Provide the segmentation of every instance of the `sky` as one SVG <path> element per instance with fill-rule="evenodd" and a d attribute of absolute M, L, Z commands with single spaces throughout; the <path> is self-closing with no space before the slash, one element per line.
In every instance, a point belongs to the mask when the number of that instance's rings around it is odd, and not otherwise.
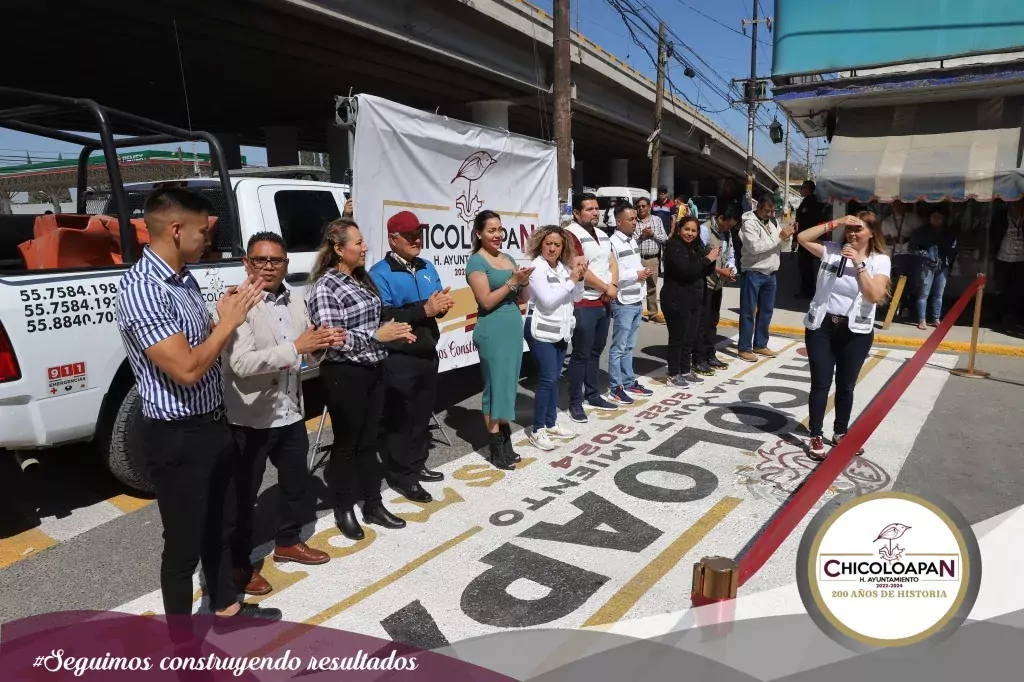
<path fill-rule="evenodd" d="M 751 1 L 760 1 L 761 17 L 775 8 L 773 0 L 629 0 L 630 4 L 642 9 L 642 19 L 632 18 L 635 36 L 656 56 L 657 39 L 642 27 L 644 22 L 656 27 L 661 18 L 681 41 L 675 41 L 675 51 L 724 92 L 730 79 L 749 77 L 751 39 L 742 34 L 741 21 L 751 16 Z M 571 0 L 571 25 L 583 35 L 653 79 L 655 75 L 655 64 L 645 51 L 633 42 L 622 17 L 611 5 L 617 0 Z M 684 95 L 745 146 L 747 117 L 745 105 L 730 109 L 727 102 L 708 85 L 684 75 L 684 67 L 677 59 L 671 59 L 668 76 L 673 88 Z M 78 146 L 22 133 L 0 129 L 0 165 L 24 163 L 27 152 L 33 161 L 55 160 L 58 152 L 77 157 Z M 766 128 L 762 126 L 755 135 L 755 154 L 771 167 L 784 158 L 785 144 L 772 144 Z M 769 78 L 771 71 L 771 36 L 761 24 L 758 37 L 758 77 Z M 263 148 L 243 147 L 242 152 L 250 165 L 266 165 L 266 154 Z M 760 124 L 770 123 L 776 116 L 785 125 L 785 118 L 773 103 L 761 104 Z M 803 161 L 808 141 L 795 133 L 792 139 L 792 161 Z M 531 0 L 545 11 L 552 12 L 552 0 Z M 178 144 L 149 147 L 173 150 Z M 206 153 L 205 144 L 199 144 L 196 151 Z M 733 99 L 740 99 L 739 92 L 733 91 Z M 816 153 L 812 144 L 812 160 Z M 191 151 L 189 144 L 183 150 Z"/>
<path fill-rule="evenodd" d="M 675 51 L 722 91 L 727 91 L 729 81 L 735 78 L 748 78 L 750 71 L 751 27 L 747 26 L 747 36 L 743 35 L 741 22 L 752 17 L 751 0 L 629 0 L 629 4 L 640 9 L 644 20 L 632 18 L 633 32 L 656 59 L 657 40 L 651 31 L 643 27 L 644 22 L 656 28 L 660 19 L 666 22 Z M 570 23 L 572 28 L 652 79 L 657 75 L 655 63 L 645 50 L 635 44 L 622 16 L 613 6 L 613 0 L 570 0 Z M 730 109 L 726 100 L 697 78 L 689 79 L 684 74 L 684 66 L 678 59 L 670 59 L 668 76 L 678 95 L 680 91 L 706 115 L 720 125 L 745 147 L 747 136 L 747 115 L 746 104 Z M 770 167 L 785 157 L 785 144 L 772 144 L 766 126 L 755 133 L 755 154 Z M 758 77 L 770 79 L 773 37 L 762 22 L 759 26 L 757 50 Z M 785 116 L 772 102 L 760 105 L 759 124 L 768 124 L 776 117 L 785 126 Z M 807 140 L 796 132 L 792 137 L 791 160 L 803 162 L 806 157 Z M 770 16 L 775 6 L 773 0 L 759 0 L 759 17 Z M 553 0 L 530 0 L 548 13 L 553 12 Z M 742 99 L 741 92 L 733 91 L 732 100 Z M 813 163 L 816 146 L 812 143 L 811 154 Z M 681 40 L 681 44 L 673 38 L 672 31 Z"/>

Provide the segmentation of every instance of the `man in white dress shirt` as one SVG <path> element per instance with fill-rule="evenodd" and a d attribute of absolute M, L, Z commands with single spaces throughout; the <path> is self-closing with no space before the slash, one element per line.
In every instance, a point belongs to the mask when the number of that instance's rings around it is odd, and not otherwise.
<path fill-rule="evenodd" d="M 305 423 L 300 374 L 303 358 L 313 367 L 317 364 L 316 352 L 344 342 L 345 330 L 311 327 L 303 298 L 292 293 L 284 283 L 289 258 L 282 237 L 270 232 L 253 235 L 248 244 L 245 265 L 248 273 L 264 282 L 263 300 L 257 303 L 234 334 L 224 352 L 225 411 L 240 453 L 236 471 L 238 514 L 232 549 L 236 583 L 247 595 L 269 594 L 273 587 L 251 566 L 249 558 L 253 543 L 253 512 L 268 458 L 278 469 L 280 514 L 273 559 L 311 565 L 327 563 L 330 555 L 307 546 L 298 537 L 304 524 L 315 519 L 307 485 L 310 478 L 307 469 L 308 438 Z"/>

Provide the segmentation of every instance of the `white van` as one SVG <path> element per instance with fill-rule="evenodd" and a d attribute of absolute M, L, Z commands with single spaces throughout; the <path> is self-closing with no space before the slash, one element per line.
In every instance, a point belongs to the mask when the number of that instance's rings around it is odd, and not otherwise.
<path fill-rule="evenodd" d="M 598 198 L 599 207 L 601 211 L 601 223 L 609 233 L 614 229 L 615 222 L 612 210 L 619 201 L 626 201 L 632 205 L 640 198 L 646 198 L 649 202 L 651 198 L 649 190 L 626 187 L 600 187 L 595 193 Z"/>

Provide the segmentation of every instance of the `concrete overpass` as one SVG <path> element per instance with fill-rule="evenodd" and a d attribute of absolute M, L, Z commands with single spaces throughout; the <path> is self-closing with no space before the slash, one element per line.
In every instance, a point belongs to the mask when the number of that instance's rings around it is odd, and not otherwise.
<path fill-rule="evenodd" d="M 6 52 L 24 58 L 4 65 L 4 81 L 12 86 L 92 98 L 115 107 L 178 125 L 216 132 L 235 151 L 240 144 L 266 146 L 270 165 L 294 165 L 298 149 L 346 155 L 347 136 L 332 125 L 334 95 L 365 92 L 380 95 L 409 105 L 542 138 L 551 139 L 552 16 L 520 0 L 192 0 L 11 0 L 5 9 Z M 650 176 L 646 139 L 653 129 L 654 82 L 587 39 L 573 33 L 575 184 L 648 186 Z M 678 191 L 713 193 L 722 177 L 744 175 L 746 149 L 717 125 L 681 101 L 668 96 L 663 127 L 663 182 Z M 783 184 L 759 161 L 755 179 L 772 191 Z"/>

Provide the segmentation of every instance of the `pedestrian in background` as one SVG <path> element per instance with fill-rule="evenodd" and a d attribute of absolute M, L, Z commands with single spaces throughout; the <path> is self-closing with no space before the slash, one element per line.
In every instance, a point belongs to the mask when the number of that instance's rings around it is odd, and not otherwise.
<path fill-rule="evenodd" d="M 538 371 L 537 386 L 534 397 L 533 424 L 528 436 L 533 446 L 546 451 L 554 450 L 556 446 L 550 439 L 571 439 L 577 435 L 576 431 L 557 422 L 558 381 L 575 324 L 574 303 L 583 297 L 583 280 L 586 270 L 585 260 L 577 255 L 567 232 L 559 226 L 546 226 L 539 229 L 532 235 L 527 247 L 533 271 L 530 277 L 530 301 L 527 313 L 524 336 Z"/>
<path fill-rule="evenodd" d="M 263 595 L 272 591 L 272 585 L 249 563 L 253 544 L 253 514 L 268 459 L 278 471 L 278 519 L 273 556 L 274 561 L 316 565 L 330 561 L 328 553 L 309 547 L 299 539 L 303 525 L 315 521 L 306 460 L 309 448 L 300 373 L 304 359 L 309 367 L 318 367 L 321 351 L 344 342 L 348 332 L 327 327 L 312 328 L 302 296 L 296 296 L 284 282 L 289 261 L 284 241 L 277 233 L 263 232 L 251 236 L 243 261 L 248 276 L 263 283 L 262 296 L 232 336 L 223 354 L 225 409 L 238 450 L 235 470 L 238 512 L 232 551 L 236 583 L 248 595 Z"/>
<path fill-rule="evenodd" d="M 615 410 L 616 406 L 604 399 L 599 388 L 599 362 L 607 341 L 611 318 L 610 302 L 617 297 L 618 269 L 610 239 L 597 229 L 598 209 L 597 199 L 593 194 L 586 193 L 573 196 L 573 221 L 567 229 L 576 253 L 580 253 L 588 264 L 584 277 L 584 297 L 574 304 L 575 327 L 573 332 L 569 368 L 569 416 L 576 423 L 587 423 L 588 418 L 583 408 L 584 400 L 590 408 L 606 411 Z"/>
<path fill-rule="evenodd" d="M 646 286 L 646 306 L 642 313 L 643 320 L 664 323 L 664 315 L 659 312 L 657 284 L 661 273 L 661 249 L 669 237 L 660 218 L 651 212 L 651 200 L 641 197 L 636 201 L 637 219 L 637 241 L 640 249 L 641 265 L 652 273 L 645 282 Z"/>
<path fill-rule="evenodd" d="M 706 251 L 710 252 L 718 247 L 719 252 L 712 271 L 708 274 L 702 300 L 700 325 L 693 355 L 693 371 L 699 375 L 709 376 L 714 374 L 716 369 L 723 369 L 729 366 L 718 358 L 716 352 L 717 330 L 722 302 L 724 283 L 736 281 L 735 256 L 731 236 L 732 231 L 739 222 L 740 214 L 738 206 L 728 203 L 721 214 L 712 217 L 701 226 L 700 237 Z"/>
<path fill-rule="evenodd" d="M 661 294 L 662 309 L 665 313 L 668 330 L 668 384 L 678 388 L 684 388 L 704 380 L 692 372 L 691 359 L 699 328 L 706 278 L 714 269 L 716 261 L 721 252 L 721 247 L 706 250 L 700 238 L 699 222 L 694 216 L 687 216 L 665 245 L 665 280 Z"/>
<path fill-rule="evenodd" d="M 353 511 L 360 498 L 364 522 L 392 529 L 404 528 L 407 523 L 384 508 L 380 490 L 383 477 L 377 459 L 378 432 L 387 384 L 385 360 L 388 352 L 386 344 L 397 341 L 416 343 L 410 324 L 391 321 L 382 323 L 382 302 L 377 289 L 365 268 L 365 257 L 368 249 L 358 225 L 349 218 L 339 218 L 328 225 L 323 243 L 318 251 L 307 296 L 310 318 L 315 326 L 347 330 L 345 341 L 327 350 L 320 366 L 320 375 L 325 392 L 334 438 L 327 472 L 336 523 L 346 538 L 357 541 L 366 537 Z"/>
<path fill-rule="evenodd" d="M 1024 199 L 1005 204 L 1005 209 L 993 223 L 991 235 L 995 258 L 995 279 L 999 294 L 998 299 L 999 319 L 1003 325 L 1017 325 L 1019 331 L 1021 325 L 1024 321 Z"/>
<path fill-rule="evenodd" d="M 805 180 L 801 186 L 800 193 L 803 198 L 796 211 L 795 220 L 795 233 L 811 228 L 823 222 L 826 217 L 825 213 L 829 206 L 819 201 L 815 195 L 816 185 L 812 180 Z M 799 248 L 797 240 L 793 240 L 792 249 L 797 251 L 797 262 L 800 285 L 796 298 L 803 299 L 809 299 L 813 298 L 817 267 L 821 263 L 806 249 Z"/>
<path fill-rule="evenodd" d="M 957 254 L 957 239 L 947 222 L 946 213 L 936 205 L 930 211 L 928 225 L 914 232 L 909 243 L 910 254 L 916 258 L 916 311 L 918 329 L 925 330 L 929 326 L 936 327 L 940 323 L 944 290 L 950 270 Z"/>
<path fill-rule="evenodd" d="M 633 353 L 641 320 L 642 306 L 646 281 L 653 273 L 643 266 L 639 253 L 639 247 L 634 237 L 637 223 L 635 209 L 627 204 L 616 209 L 616 230 L 610 238 L 618 267 L 618 293 L 616 299 L 611 301 L 612 319 L 612 341 L 609 351 L 608 370 L 610 386 L 605 400 L 622 405 L 631 405 L 634 401 L 631 395 L 649 396 L 654 394 L 638 382 L 633 369 Z"/>
<path fill-rule="evenodd" d="M 667 186 L 663 185 L 658 187 L 658 197 L 652 204 L 652 212 L 662 220 L 664 229 L 667 234 L 671 234 L 675 230 L 676 222 L 676 214 L 677 206 L 670 196 L 669 191 Z"/>
<path fill-rule="evenodd" d="M 886 243 L 887 254 L 891 261 L 891 276 L 893 281 L 897 281 L 902 276 L 908 277 L 898 305 L 899 309 L 895 312 L 901 316 L 913 309 L 916 298 L 916 257 L 910 253 L 909 244 L 912 237 L 920 228 L 922 224 L 920 219 L 913 209 L 913 203 L 909 206 L 900 200 L 894 200 L 891 206 L 891 213 L 881 221 L 881 230 Z"/>
<path fill-rule="evenodd" d="M 182 188 L 154 189 L 144 204 L 144 218 L 152 241 L 120 281 L 116 310 L 117 322 L 142 403 L 141 434 L 146 467 L 154 486 L 163 529 L 160 582 L 165 613 L 170 617 L 191 615 L 193 606 L 193 573 L 201 560 L 210 608 L 216 615 L 215 627 L 235 617 L 265 622 L 281 619 L 281 610 L 238 602 L 230 549 L 237 507 L 234 477 L 237 451 L 225 414 L 220 357 L 233 335 L 259 300 L 264 283 L 250 278 L 217 300 L 218 323 L 214 325 L 198 283 L 186 264 L 198 262 L 209 241 L 211 206 L 207 200 Z M 183 640 L 191 637 L 186 628 L 170 623 Z"/>
<path fill-rule="evenodd" d="M 874 212 L 863 211 L 807 229 L 798 236 L 799 245 L 821 260 L 815 294 L 805 318 L 805 341 L 811 372 L 811 388 L 809 396 L 808 448 L 812 459 L 821 460 L 827 455 L 823 440 L 823 423 L 831 387 L 835 377 L 834 426 L 833 444 L 838 444 L 848 431 L 857 379 L 873 342 L 876 305 L 887 297 L 892 263 L 886 253 L 886 243 Z M 843 243 L 817 241 L 838 227 L 844 227 Z"/>
<path fill-rule="evenodd" d="M 398 341 L 389 343 L 386 363 L 388 380 L 382 422 L 382 455 L 389 484 L 404 497 L 415 502 L 430 502 L 434 498 L 421 486 L 422 482 L 440 482 L 445 476 L 427 468 L 430 437 L 429 428 L 435 402 L 439 375 L 439 360 L 436 347 L 440 336 L 437 320 L 445 315 L 454 304 L 448 287 L 443 287 L 434 265 L 420 256 L 425 225 L 411 211 L 400 211 L 387 220 L 389 252 L 368 271 L 381 297 L 383 319 L 409 324 L 415 337 L 413 342 Z"/>
<path fill-rule="evenodd" d="M 489 454 L 492 465 L 505 470 L 514 469 L 519 456 L 512 448 L 510 423 L 516 418 L 516 398 L 522 358 L 523 318 L 518 304 L 529 300 L 529 285 L 534 266 L 520 267 L 512 256 L 502 252 L 502 228 L 500 215 L 486 209 L 475 216 L 473 228 L 473 252 L 467 262 L 466 277 L 478 305 L 478 317 L 473 332 L 473 341 L 478 349 L 483 380 L 482 409 L 485 427 L 489 435 Z"/>
<path fill-rule="evenodd" d="M 743 214 L 740 230 L 743 247 L 739 334 L 737 344 L 739 358 L 749 362 L 757 362 L 758 356 L 775 357 L 776 353 L 768 348 L 769 330 L 774 310 L 777 282 L 776 274 L 780 266 L 780 258 L 783 247 L 793 234 L 793 225 L 782 229 L 774 218 L 775 202 L 771 195 L 764 195 L 756 210 Z"/>

